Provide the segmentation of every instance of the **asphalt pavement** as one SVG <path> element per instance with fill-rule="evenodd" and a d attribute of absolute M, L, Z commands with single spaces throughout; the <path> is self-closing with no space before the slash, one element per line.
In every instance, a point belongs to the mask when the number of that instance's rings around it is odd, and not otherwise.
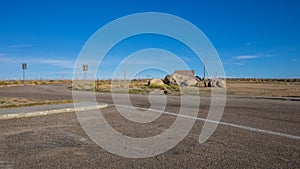
<path fill-rule="evenodd" d="M 97 141 L 88 136 L 87 131 L 79 124 L 86 123 L 92 126 L 97 124 L 90 122 L 96 118 L 94 109 L 82 112 L 83 118 L 79 120 L 75 113 L 58 114 L 38 117 L 2 120 L 0 124 L 1 134 L 0 145 L 0 166 L 12 166 L 16 168 L 300 168 L 300 101 L 296 98 L 283 98 L 227 96 L 225 108 L 221 121 L 212 136 L 205 142 L 201 144 L 198 140 L 210 107 L 211 100 L 209 96 L 201 97 L 199 106 L 186 104 L 186 114 L 193 110 L 198 109 L 197 117 L 182 116 L 178 114 L 182 107 L 180 96 L 167 96 L 164 112 L 155 120 L 149 123 L 135 123 L 129 121 L 118 112 L 118 107 L 124 107 L 129 110 L 137 107 L 144 111 L 151 107 L 151 101 L 147 95 L 130 95 L 131 105 L 126 102 L 121 102 L 120 105 L 115 105 L 110 93 L 96 93 L 96 99 L 98 103 L 108 103 L 108 107 L 100 110 L 109 125 L 119 132 L 130 137 L 139 138 L 145 138 L 159 135 L 172 126 L 176 120 L 181 118 L 190 119 L 194 118 L 195 123 L 185 138 L 172 148 L 164 153 L 149 158 L 132 158 L 119 156 L 97 145 Z M 66 88 L 68 84 L 62 85 L 48 85 L 4 88 L 0 88 L 0 97 L 23 97 L 52 100 L 61 99 L 72 99 L 72 92 Z M 94 100 L 84 93 L 78 92 L 82 100 L 87 101 Z M 108 147 L 118 146 L 112 139 Z M 167 138 L 171 142 L 175 141 L 171 138 Z M 152 110 L 154 114 L 160 111 Z M 25 109 L 34 110 L 34 107 Z M 141 146 L 136 149 L 141 151 Z M 121 93 L 118 97 L 123 97 Z"/>

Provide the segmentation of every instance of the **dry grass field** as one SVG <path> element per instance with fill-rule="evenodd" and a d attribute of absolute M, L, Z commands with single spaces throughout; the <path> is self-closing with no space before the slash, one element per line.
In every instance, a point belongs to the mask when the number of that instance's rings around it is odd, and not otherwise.
<path fill-rule="evenodd" d="M 41 85 L 50 84 L 67 83 L 71 83 L 71 80 L 24 80 L 26 81 L 18 80 L 0 80 L 0 87 L 14 86 L 31 85 Z"/>
<path fill-rule="evenodd" d="M 300 82 L 296 80 L 297 81 L 280 80 L 282 81 L 270 80 L 266 81 L 260 80 L 235 80 L 231 79 L 226 81 L 227 86 L 226 90 L 228 95 L 251 96 L 259 96 L 282 97 L 300 97 Z M 113 85 L 114 91 L 127 92 L 123 90 L 129 85 L 129 93 L 134 94 L 149 94 L 150 92 L 165 93 L 173 95 L 180 95 L 180 87 L 174 85 L 168 86 L 170 85 L 152 85 L 148 86 L 149 79 L 140 79 L 142 80 L 122 81 L 118 81 L 116 80 L 113 82 L 117 85 Z M 110 80 L 99 80 L 97 81 L 77 82 L 76 86 L 73 86 L 73 89 L 78 90 L 85 90 L 101 92 L 111 92 L 112 86 Z M 71 84 L 72 80 L 29 80 L 24 82 L 20 81 L 0 81 L 0 87 L 18 86 L 27 85 L 44 85 L 48 84 L 69 83 Z M 211 88 L 205 88 L 200 82 L 199 89 L 200 94 L 205 94 L 210 93 Z M 192 94 L 192 87 L 191 92 Z"/>
<path fill-rule="evenodd" d="M 270 80 L 266 81 L 258 80 L 255 81 L 251 80 L 226 80 L 226 85 L 227 95 L 250 96 L 256 96 L 279 97 L 300 97 L 300 82 L 296 81 L 282 81 Z M 180 87 L 175 85 L 152 85 L 148 86 L 148 82 L 147 78 L 142 80 L 122 81 L 114 81 L 114 86 L 113 84 L 114 91 L 118 91 L 122 92 L 122 90 L 129 86 L 129 93 L 136 94 L 148 94 L 151 92 L 159 90 L 167 94 L 176 95 L 180 95 Z M 100 81 L 86 83 L 82 82 L 81 85 L 73 86 L 73 89 L 82 90 L 92 90 L 100 92 L 111 92 L 112 86 L 111 81 L 107 80 L 98 80 Z M 195 90 L 198 89 L 200 94 L 210 94 L 211 88 L 207 87 L 203 87 L 202 83 L 200 83 L 198 88 L 189 88 L 190 94 Z"/>
<path fill-rule="evenodd" d="M 237 81 L 227 81 L 227 93 L 231 95 L 253 96 L 260 96 L 281 97 L 300 97 L 300 82 L 287 82 L 269 81 L 265 82 Z"/>
<path fill-rule="evenodd" d="M 12 97 L 14 98 L 8 97 L 3 97 L 5 98 L 0 98 L 0 108 L 12 108 L 17 107 L 30 106 L 41 105 L 54 104 L 71 103 L 72 103 L 72 100 L 60 100 L 54 101 L 44 100 L 29 98 L 18 98 Z"/>

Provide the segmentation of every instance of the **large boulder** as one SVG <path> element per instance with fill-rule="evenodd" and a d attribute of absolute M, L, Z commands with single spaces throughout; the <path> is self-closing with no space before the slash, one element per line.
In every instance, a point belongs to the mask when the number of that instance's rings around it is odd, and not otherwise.
<path fill-rule="evenodd" d="M 164 84 L 163 80 L 159 79 L 151 79 L 150 81 L 149 79 L 148 86 L 153 85 L 164 85 Z"/>
<path fill-rule="evenodd" d="M 175 73 L 174 73 L 170 75 L 167 75 L 164 80 L 165 83 L 170 85 L 175 84 L 181 86 L 197 86 L 198 81 L 194 79 L 196 78 L 192 78 L 188 76 Z"/>
<path fill-rule="evenodd" d="M 176 80 L 174 79 L 172 75 L 167 75 L 166 77 L 165 75 L 164 82 L 164 83 L 169 85 L 172 84 L 177 84 Z"/>
<path fill-rule="evenodd" d="M 210 79 L 208 83 L 208 87 L 215 87 L 226 88 L 226 84 L 224 80 L 220 79 Z"/>
<path fill-rule="evenodd" d="M 208 87 L 217 87 L 216 82 L 217 84 L 217 80 L 213 79 L 210 79 L 208 82 Z"/>
<path fill-rule="evenodd" d="M 226 88 L 226 84 L 225 80 L 219 79 L 218 79 L 216 84 L 218 88 L 219 87 L 222 88 Z"/>

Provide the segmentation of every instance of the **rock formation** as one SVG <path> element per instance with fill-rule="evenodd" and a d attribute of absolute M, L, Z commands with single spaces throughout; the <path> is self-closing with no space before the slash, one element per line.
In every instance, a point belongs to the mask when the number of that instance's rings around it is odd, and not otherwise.
<path fill-rule="evenodd" d="M 151 79 L 150 81 L 149 79 L 148 86 L 153 85 L 164 85 L 164 81 L 160 79 Z"/>
<path fill-rule="evenodd" d="M 174 73 L 173 74 L 167 75 L 164 79 L 165 84 L 171 85 L 174 84 L 181 86 L 197 86 L 197 82 L 199 82 L 193 78 L 190 77 L 185 75 Z"/>

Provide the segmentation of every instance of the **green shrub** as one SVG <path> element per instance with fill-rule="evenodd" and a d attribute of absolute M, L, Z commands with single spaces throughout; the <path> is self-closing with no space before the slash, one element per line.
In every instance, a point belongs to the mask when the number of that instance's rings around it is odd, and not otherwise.
<path fill-rule="evenodd" d="M 152 84 L 148 86 L 150 87 L 148 88 L 153 89 L 163 89 L 164 90 L 165 89 L 165 85 L 160 85 Z"/>
<path fill-rule="evenodd" d="M 177 85 L 168 85 L 167 87 L 166 85 L 166 89 L 173 91 L 180 91 L 180 87 Z"/>

